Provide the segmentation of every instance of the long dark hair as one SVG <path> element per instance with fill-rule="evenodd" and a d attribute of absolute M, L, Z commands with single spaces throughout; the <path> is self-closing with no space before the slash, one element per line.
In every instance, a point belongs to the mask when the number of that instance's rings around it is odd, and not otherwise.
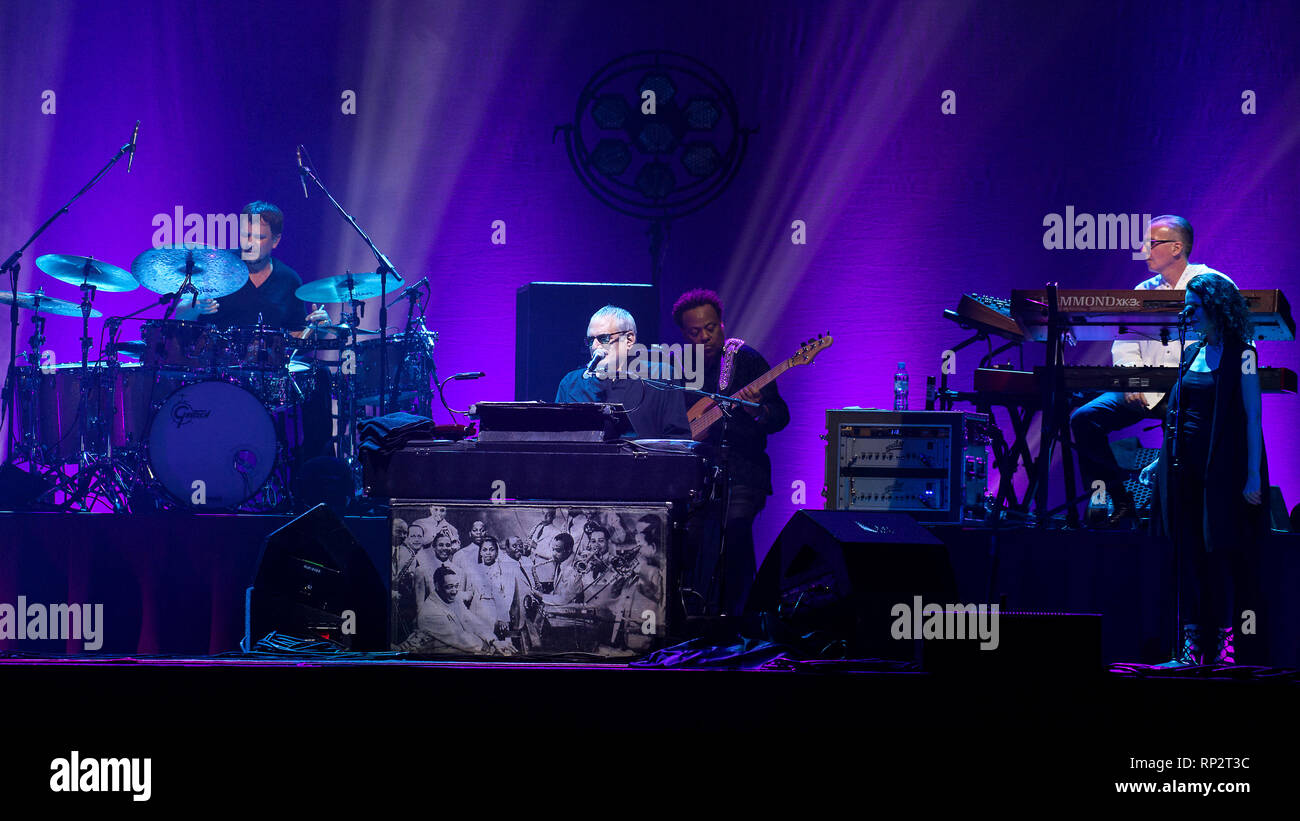
<path fill-rule="evenodd" d="M 1202 303 L 1220 344 L 1234 342 L 1245 346 L 1253 336 L 1253 328 L 1246 303 L 1239 290 L 1227 278 L 1217 274 L 1202 274 L 1195 277 L 1188 283 L 1187 290 L 1197 294 Z"/>

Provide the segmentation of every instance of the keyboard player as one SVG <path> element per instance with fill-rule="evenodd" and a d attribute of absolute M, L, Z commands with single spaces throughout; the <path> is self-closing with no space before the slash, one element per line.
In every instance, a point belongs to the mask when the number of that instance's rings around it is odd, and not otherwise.
<path fill-rule="evenodd" d="M 1131 527 L 1135 519 L 1135 502 L 1123 485 L 1124 477 L 1109 445 L 1109 434 L 1150 418 L 1163 418 L 1165 409 L 1164 393 L 1105 393 L 1074 411 L 1070 421 L 1085 487 L 1090 490 L 1096 480 L 1102 481 L 1106 492 L 1114 503 L 1114 510 L 1099 526 L 1104 528 Z M 1138 284 L 1134 290 L 1185 290 L 1188 281 L 1201 274 L 1225 275 L 1207 266 L 1188 262 L 1193 243 L 1193 228 L 1185 218 L 1174 215 L 1163 215 L 1152 219 L 1142 247 L 1147 256 L 1147 267 L 1153 276 Z M 1135 341 L 1121 340 L 1112 344 L 1112 359 L 1115 366 L 1177 367 L 1181 360 L 1181 347 L 1176 340 L 1165 343 L 1154 338 Z"/>

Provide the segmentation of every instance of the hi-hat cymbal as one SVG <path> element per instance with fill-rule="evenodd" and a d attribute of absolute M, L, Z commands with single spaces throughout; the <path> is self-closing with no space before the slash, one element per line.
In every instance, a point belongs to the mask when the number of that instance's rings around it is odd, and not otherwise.
<path fill-rule="evenodd" d="M 16 304 L 19 308 L 36 311 L 42 314 L 62 316 L 82 316 L 81 304 L 47 296 L 42 293 L 32 293 L 18 292 L 16 300 L 11 292 L 0 292 L 0 303 L 5 305 Z M 103 315 L 99 310 L 91 309 L 89 317 L 99 317 Z"/>
<path fill-rule="evenodd" d="M 337 333 L 341 335 L 347 335 L 354 330 L 346 324 L 329 324 L 323 323 L 315 326 L 317 331 L 324 331 Z M 356 328 L 355 333 L 362 335 L 379 335 L 379 331 L 360 328 Z"/>
<path fill-rule="evenodd" d="M 351 299 L 362 300 L 381 295 L 382 279 L 378 272 L 360 272 L 327 277 L 302 285 L 294 292 L 297 298 L 306 302 L 323 303 L 335 303 L 346 302 Z M 405 281 L 397 274 L 391 271 L 387 278 L 387 293 L 391 293 L 403 285 Z"/>
<path fill-rule="evenodd" d="M 202 299 L 214 299 L 229 295 L 240 289 L 248 279 L 248 267 L 234 252 L 193 243 L 153 248 L 142 253 L 132 262 L 131 273 L 145 288 L 159 294 L 167 294 L 179 290 L 185 280 L 188 259 L 192 257 L 193 265 L 191 280 Z"/>
<path fill-rule="evenodd" d="M 55 254 L 46 254 L 37 258 L 35 262 L 38 268 L 53 278 L 66 283 L 79 286 L 84 283 L 95 286 L 99 290 L 109 292 L 129 292 L 140 286 L 137 280 L 127 271 L 114 265 L 89 257 Z"/>

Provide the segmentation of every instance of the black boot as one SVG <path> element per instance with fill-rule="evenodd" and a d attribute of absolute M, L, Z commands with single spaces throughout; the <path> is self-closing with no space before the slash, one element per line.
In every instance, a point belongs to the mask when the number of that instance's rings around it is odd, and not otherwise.
<path fill-rule="evenodd" d="M 1136 502 L 1130 493 L 1120 484 L 1116 492 L 1110 494 L 1113 508 L 1109 515 L 1095 525 L 1099 529 L 1133 529 L 1136 525 Z"/>
<path fill-rule="evenodd" d="M 1213 658 L 1206 659 L 1207 663 L 1222 665 L 1233 665 L 1235 653 L 1233 630 L 1230 626 L 1226 628 L 1219 628 L 1216 632 L 1216 649 Z"/>
<path fill-rule="evenodd" d="M 1198 625 L 1186 623 L 1183 627 L 1182 637 L 1179 648 L 1174 658 L 1169 661 L 1155 666 L 1162 668 L 1176 668 L 1200 665 L 1203 661 L 1203 647 L 1201 631 Z"/>

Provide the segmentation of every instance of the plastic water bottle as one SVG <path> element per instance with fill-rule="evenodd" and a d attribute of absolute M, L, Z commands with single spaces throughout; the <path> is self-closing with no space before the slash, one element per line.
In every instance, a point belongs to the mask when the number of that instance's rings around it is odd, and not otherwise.
<path fill-rule="evenodd" d="M 904 411 L 908 410 L 908 392 L 909 378 L 906 369 L 905 362 L 898 362 L 898 369 L 894 376 L 894 411 Z"/>

